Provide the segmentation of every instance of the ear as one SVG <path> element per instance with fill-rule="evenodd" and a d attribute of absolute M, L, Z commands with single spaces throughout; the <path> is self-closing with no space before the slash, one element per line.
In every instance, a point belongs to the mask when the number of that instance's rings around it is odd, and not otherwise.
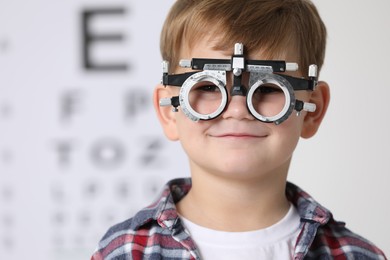
<path fill-rule="evenodd" d="M 317 85 L 315 90 L 311 93 L 310 102 L 316 104 L 316 109 L 314 112 L 310 112 L 306 113 L 301 133 L 301 137 L 305 138 L 309 138 L 315 135 L 326 113 L 330 100 L 330 90 L 328 85 L 326 82 L 320 81 Z"/>
<path fill-rule="evenodd" d="M 160 122 L 164 132 L 168 139 L 174 141 L 178 140 L 178 133 L 176 125 L 176 121 L 175 112 L 172 111 L 172 106 L 159 106 L 160 99 L 165 98 L 170 98 L 174 95 L 171 92 L 170 88 L 160 84 L 155 87 L 153 95 L 153 104 L 158 118 Z"/>

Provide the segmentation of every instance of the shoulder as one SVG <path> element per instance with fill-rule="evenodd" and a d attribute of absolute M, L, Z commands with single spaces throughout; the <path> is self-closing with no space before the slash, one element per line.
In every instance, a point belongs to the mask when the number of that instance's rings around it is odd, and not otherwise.
<path fill-rule="evenodd" d="M 117 255 L 116 252 L 123 251 L 122 246 L 129 242 L 133 241 L 135 236 L 137 236 L 136 230 L 132 228 L 134 222 L 133 218 L 127 220 L 117 224 L 109 228 L 100 241 L 91 259 L 94 260 L 99 260 L 108 259 L 113 255 Z"/>
<path fill-rule="evenodd" d="M 112 259 L 118 259 L 118 257 L 123 257 L 120 259 L 141 259 L 145 256 L 152 257 L 157 257 L 164 256 L 173 259 L 173 256 L 182 250 L 179 242 L 172 237 L 172 233 L 177 224 L 178 216 L 175 207 L 175 200 L 179 200 L 187 192 L 190 187 L 190 181 L 184 180 L 173 180 L 166 185 L 157 200 L 147 207 L 141 210 L 131 218 L 115 225 L 108 229 L 108 230 L 100 241 L 94 254 L 91 260 Z"/>
<path fill-rule="evenodd" d="M 141 226 L 138 218 L 142 217 L 145 214 L 141 211 L 134 216 L 134 217 L 113 226 L 109 229 L 100 241 L 91 260 L 114 259 L 119 256 L 123 257 L 128 255 L 131 259 L 141 259 L 147 253 L 147 255 L 160 254 L 156 245 L 169 244 L 171 235 L 169 230 L 161 227 L 155 219 L 143 220 Z"/>
<path fill-rule="evenodd" d="M 336 221 L 332 219 L 325 225 L 323 225 L 318 228 L 316 236 L 309 250 L 308 256 L 317 259 L 325 255 L 334 257 L 338 257 L 342 256 L 348 259 L 386 259 L 383 252 L 370 241 L 346 228 L 345 223 Z"/>
<path fill-rule="evenodd" d="M 316 200 L 303 190 L 297 186 L 291 183 L 287 183 L 286 192 L 288 198 L 297 208 L 303 225 L 301 234 L 298 238 L 298 247 L 300 252 L 304 252 L 308 250 L 306 256 L 309 259 L 331 259 L 335 258 L 350 259 L 386 259 L 382 251 L 368 240 L 348 229 L 344 222 L 340 222 L 335 220 L 332 213 L 326 208 L 319 204 Z"/>

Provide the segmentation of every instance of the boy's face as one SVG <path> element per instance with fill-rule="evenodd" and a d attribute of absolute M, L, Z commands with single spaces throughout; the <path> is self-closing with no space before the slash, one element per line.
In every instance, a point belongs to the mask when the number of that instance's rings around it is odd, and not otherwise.
<path fill-rule="evenodd" d="M 305 123 L 305 119 L 310 113 L 302 112 L 300 116 L 293 114 L 285 121 L 279 125 L 261 122 L 255 119 L 247 109 L 245 97 L 239 96 L 229 97 L 229 102 L 224 112 L 218 118 L 211 120 L 194 122 L 187 118 L 182 111 L 176 113 L 171 111 L 171 108 L 159 107 L 156 103 L 160 98 L 165 97 L 177 96 L 179 92 L 179 87 L 169 87 L 157 86 L 155 93 L 155 105 L 164 130 L 169 139 L 180 141 L 189 158 L 192 172 L 210 173 L 231 178 L 251 180 L 255 178 L 268 176 L 267 173 L 274 173 L 287 174 L 290 159 L 301 135 L 305 137 L 309 137 L 314 134 L 313 129 L 305 129 L 313 125 Z M 204 38 L 196 44 L 189 50 L 183 50 L 181 58 L 185 59 L 198 58 L 212 58 L 231 59 L 232 52 L 226 52 L 212 49 L 213 44 Z M 311 102 L 312 92 L 306 91 L 296 91 L 295 94 L 298 99 Z M 273 57 L 273 59 L 285 60 L 293 63 L 298 60 L 293 51 L 283 56 Z M 266 58 L 260 51 L 247 58 L 260 60 Z M 174 73 L 182 73 L 192 70 L 180 68 Z M 248 75 L 243 75 L 244 85 L 248 85 Z M 298 72 L 288 74 L 297 77 L 303 76 Z M 231 86 L 231 79 L 227 83 L 228 93 Z"/>

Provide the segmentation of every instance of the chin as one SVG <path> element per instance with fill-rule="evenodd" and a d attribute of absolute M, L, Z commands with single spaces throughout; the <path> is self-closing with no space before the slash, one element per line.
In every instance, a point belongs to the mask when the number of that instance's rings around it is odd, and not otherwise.
<path fill-rule="evenodd" d="M 226 176 L 241 178 L 252 178 L 262 174 L 262 173 L 266 172 L 264 166 L 249 164 L 251 163 L 245 162 L 240 161 L 238 162 L 231 162 L 225 165 L 219 169 L 220 173 Z"/>

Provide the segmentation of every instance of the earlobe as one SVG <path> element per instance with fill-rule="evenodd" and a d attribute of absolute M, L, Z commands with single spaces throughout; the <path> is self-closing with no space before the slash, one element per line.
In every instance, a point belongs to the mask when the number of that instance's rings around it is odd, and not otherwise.
<path fill-rule="evenodd" d="M 330 100 L 330 90 L 328 85 L 326 82 L 320 81 L 317 85 L 316 89 L 311 94 L 310 102 L 316 104 L 316 111 L 307 113 L 305 116 L 301 133 L 301 137 L 305 138 L 309 138 L 313 136 L 317 132 L 324 117 L 326 113 Z"/>
<path fill-rule="evenodd" d="M 175 141 L 178 140 L 178 134 L 176 124 L 176 118 L 174 114 L 175 112 L 172 111 L 172 107 L 166 106 L 160 106 L 160 99 L 169 97 L 170 99 L 172 96 L 172 94 L 168 87 L 164 87 L 164 86 L 160 84 L 155 87 L 153 95 L 153 104 L 158 118 L 163 129 L 165 134 L 169 140 Z"/>

